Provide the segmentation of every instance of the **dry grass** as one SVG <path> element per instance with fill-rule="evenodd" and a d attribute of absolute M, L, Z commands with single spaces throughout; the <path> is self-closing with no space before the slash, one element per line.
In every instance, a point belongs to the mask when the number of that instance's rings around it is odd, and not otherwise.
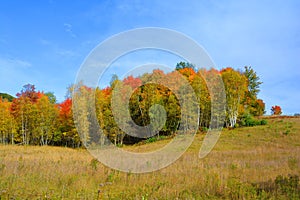
<path fill-rule="evenodd" d="M 198 159 L 198 152 L 204 135 L 197 135 L 193 143 L 185 154 L 173 164 L 166 168 L 155 172 L 144 174 L 133 174 L 120 172 L 110 169 L 95 161 L 86 150 L 55 147 L 0 146 L 0 197 L 4 199 L 177 199 L 214 199 L 218 198 L 233 199 L 250 199 L 257 198 L 257 193 L 250 184 L 274 180 L 276 176 L 292 174 L 300 175 L 300 118 L 280 119 L 268 119 L 268 125 L 256 127 L 242 128 L 231 130 L 224 130 L 219 141 L 212 152 L 205 159 Z M 124 147 L 128 150 L 139 152 L 157 148 L 166 144 L 168 139 L 154 143 L 131 147 Z"/>

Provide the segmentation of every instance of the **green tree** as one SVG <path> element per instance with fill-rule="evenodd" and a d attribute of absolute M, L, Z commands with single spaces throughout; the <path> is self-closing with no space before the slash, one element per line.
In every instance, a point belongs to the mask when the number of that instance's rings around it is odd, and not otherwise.
<path fill-rule="evenodd" d="M 0 98 L 5 99 L 6 99 L 10 102 L 12 102 L 14 98 L 14 97 L 6 93 L 0 93 Z"/>
<path fill-rule="evenodd" d="M 177 63 L 176 66 L 176 70 L 185 69 L 183 68 L 188 68 L 193 70 L 196 71 L 196 69 L 194 65 L 192 63 L 186 62 L 180 61 L 182 62 Z"/>
<path fill-rule="evenodd" d="M 55 96 L 53 92 L 49 92 L 45 93 L 45 94 L 48 98 L 51 104 L 56 104 L 57 102 L 56 96 Z"/>
<path fill-rule="evenodd" d="M 264 114 L 265 112 L 265 105 L 263 101 L 263 100 L 257 98 L 257 96 L 260 90 L 260 86 L 262 83 L 263 82 L 259 81 L 260 79 L 256 72 L 250 67 L 245 66 L 245 70 L 243 74 L 246 76 L 248 84 L 248 90 L 243 101 L 247 112 L 255 116 L 260 116 Z"/>
<path fill-rule="evenodd" d="M 257 97 L 257 95 L 260 91 L 260 86 L 262 83 L 262 82 L 258 80 L 260 80 L 259 76 L 257 74 L 251 67 L 245 66 L 245 69 L 244 74 L 246 77 L 248 81 L 248 96 L 253 99 L 256 99 Z"/>

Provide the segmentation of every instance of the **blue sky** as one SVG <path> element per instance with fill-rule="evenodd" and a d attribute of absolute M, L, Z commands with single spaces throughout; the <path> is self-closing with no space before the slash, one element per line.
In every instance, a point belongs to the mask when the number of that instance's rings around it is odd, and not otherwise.
<path fill-rule="evenodd" d="M 219 68 L 230 66 L 234 68 L 242 68 L 246 65 L 251 66 L 255 69 L 263 82 L 259 96 L 266 102 L 266 109 L 268 113 L 272 105 L 281 105 L 284 114 L 300 113 L 300 19 L 300 1 L 219 1 L 215 0 L 175 1 L 93 1 L 65 0 L 35 1 L 7 0 L 0 3 L 0 92 L 6 92 L 14 95 L 19 92 L 24 84 L 30 83 L 35 85 L 38 90 L 54 92 L 59 101 L 63 100 L 66 93 L 66 87 L 74 82 L 79 67 L 92 49 L 101 42 L 111 36 L 120 32 L 135 28 L 148 27 L 159 27 L 173 29 L 183 33 L 192 38 L 204 47 Z"/>

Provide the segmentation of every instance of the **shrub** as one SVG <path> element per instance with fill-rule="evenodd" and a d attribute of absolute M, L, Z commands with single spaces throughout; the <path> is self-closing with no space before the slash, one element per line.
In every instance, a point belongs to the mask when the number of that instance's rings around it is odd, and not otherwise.
<path fill-rule="evenodd" d="M 267 122 L 265 119 L 259 120 L 255 119 L 251 114 L 244 114 L 241 119 L 240 125 L 243 126 L 252 127 L 250 126 L 265 125 L 267 124 Z"/>
<path fill-rule="evenodd" d="M 261 126 L 262 125 L 267 125 L 267 120 L 263 119 L 260 121 Z"/>
<path fill-rule="evenodd" d="M 149 143 L 156 142 L 157 141 L 157 137 L 151 137 L 149 138 L 144 142 Z"/>
<path fill-rule="evenodd" d="M 295 175 L 289 175 L 288 177 L 278 176 L 276 177 L 275 182 L 276 187 L 278 191 L 279 192 L 284 195 L 290 198 L 291 199 L 293 199 L 297 197 L 299 198 L 300 196 L 300 192 L 299 194 L 300 189 L 299 184 L 299 176 Z"/>
<path fill-rule="evenodd" d="M 287 177 L 280 175 L 276 177 L 274 181 L 268 180 L 270 181 L 252 184 L 256 189 L 258 197 L 260 197 L 264 199 L 268 199 L 274 197 L 277 199 L 299 199 L 300 197 L 300 191 L 299 176 L 297 175 L 290 175 Z"/>
<path fill-rule="evenodd" d="M 208 131 L 208 128 L 206 127 L 201 127 L 201 131 L 206 132 Z"/>

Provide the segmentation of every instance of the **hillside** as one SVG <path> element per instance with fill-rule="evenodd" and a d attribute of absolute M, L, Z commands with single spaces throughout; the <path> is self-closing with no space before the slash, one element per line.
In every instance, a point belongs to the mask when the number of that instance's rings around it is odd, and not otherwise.
<path fill-rule="evenodd" d="M 267 120 L 269 124 L 262 126 L 240 128 L 229 130 L 224 130 L 217 144 L 211 153 L 203 159 L 198 159 L 198 152 L 204 135 L 197 135 L 193 143 L 180 159 L 171 165 L 159 171 L 145 174 L 134 174 L 119 172 L 106 167 L 99 163 L 85 150 L 59 147 L 15 146 L 0 146 L 0 197 L 10 199 L 119 199 L 246 199 L 270 199 L 299 199 L 300 195 L 299 181 L 300 169 L 300 118 L 272 118 Z M 165 145 L 170 140 L 163 140 L 148 144 L 124 147 L 125 150 L 140 152 L 150 151 Z"/>
<path fill-rule="evenodd" d="M 10 102 L 12 102 L 14 98 L 12 95 L 5 93 L 0 93 L 0 98 L 5 99 L 6 99 Z"/>

